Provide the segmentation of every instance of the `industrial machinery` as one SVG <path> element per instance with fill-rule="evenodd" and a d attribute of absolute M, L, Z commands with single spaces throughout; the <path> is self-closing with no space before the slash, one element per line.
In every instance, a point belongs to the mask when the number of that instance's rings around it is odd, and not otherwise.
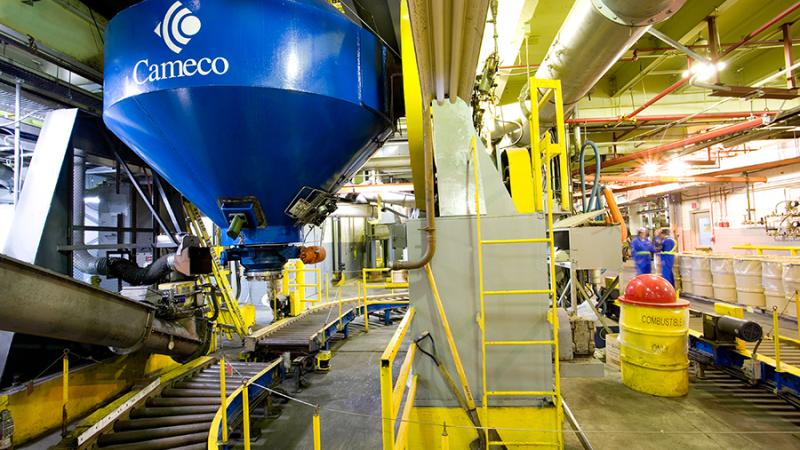
<path fill-rule="evenodd" d="M 772 213 L 762 218 L 762 222 L 765 227 L 767 234 L 779 240 L 794 240 L 800 238 L 800 201 L 796 200 L 780 201 Z"/>
<path fill-rule="evenodd" d="M 104 121 L 109 128 L 225 232 L 221 262 L 240 261 L 249 280 L 266 282 L 269 301 L 277 296 L 282 267 L 288 259 L 299 258 L 310 264 L 325 258 L 318 248 L 305 249 L 296 243 L 303 242 L 303 227 L 318 225 L 336 208 L 337 190 L 391 133 L 390 72 L 394 64 L 390 54 L 374 35 L 354 23 L 324 0 L 308 0 L 286 4 L 277 0 L 244 2 L 231 9 L 229 2 L 213 0 L 191 5 L 167 0 L 147 0 L 119 13 L 109 24 L 106 42 Z M 152 30 L 147 38 L 142 38 L 142 29 Z"/>

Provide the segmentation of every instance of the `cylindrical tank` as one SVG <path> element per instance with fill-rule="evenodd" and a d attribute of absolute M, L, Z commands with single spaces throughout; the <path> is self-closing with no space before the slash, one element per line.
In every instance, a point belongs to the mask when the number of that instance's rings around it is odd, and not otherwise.
<path fill-rule="evenodd" d="M 693 272 L 691 255 L 685 254 L 679 255 L 680 287 L 682 293 L 693 294 L 693 279 L 692 274 Z"/>
<path fill-rule="evenodd" d="M 712 278 L 713 298 L 730 303 L 737 303 L 737 298 L 736 281 L 734 273 L 733 260 L 730 255 L 711 255 L 709 261 Z"/>
<path fill-rule="evenodd" d="M 753 257 L 738 257 L 733 261 L 738 303 L 743 305 L 765 307 L 765 301 L 764 290 L 762 282 L 762 262 L 763 258 Z"/>
<path fill-rule="evenodd" d="M 714 297 L 711 269 L 710 266 L 710 260 L 707 255 L 690 255 L 692 271 L 693 293 L 694 295 L 703 297 L 712 298 Z"/>
<path fill-rule="evenodd" d="M 771 312 L 773 307 L 777 307 L 781 311 L 785 301 L 783 281 L 783 264 L 786 258 L 776 257 L 765 257 L 762 261 L 762 285 L 764 289 L 765 301 L 765 307 L 768 312 Z"/>
<path fill-rule="evenodd" d="M 783 280 L 785 303 L 778 307 L 779 312 L 783 311 L 783 314 L 793 317 L 797 317 L 797 296 L 800 295 L 800 261 L 797 261 L 797 258 L 793 258 L 794 260 L 789 262 L 785 262 L 783 266 L 782 276 Z"/>
<path fill-rule="evenodd" d="M 621 308 L 619 341 L 620 345 L 620 359 L 623 383 L 632 389 L 657 396 L 674 397 L 685 395 L 688 391 L 688 346 L 689 302 L 677 298 L 675 291 L 669 282 L 660 276 L 652 275 L 639 275 L 629 283 L 624 296 L 620 297 Z"/>

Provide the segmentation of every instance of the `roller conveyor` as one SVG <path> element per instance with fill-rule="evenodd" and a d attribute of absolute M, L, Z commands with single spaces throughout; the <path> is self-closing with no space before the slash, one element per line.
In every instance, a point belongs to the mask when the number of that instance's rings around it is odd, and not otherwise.
<path fill-rule="evenodd" d="M 363 314 L 364 307 L 356 298 L 341 302 L 341 316 L 339 312 L 339 303 L 332 303 L 320 305 L 306 311 L 298 316 L 278 322 L 255 332 L 246 341 L 246 347 L 248 351 L 253 351 L 257 346 L 269 352 L 295 351 L 312 353 L 326 346 L 329 338 L 340 331 L 348 336 L 348 325 L 359 315 Z M 372 298 L 367 308 L 369 312 L 392 309 L 407 306 L 408 302 L 408 293 L 377 296 Z"/>
<path fill-rule="evenodd" d="M 208 433 L 220 404 L 219 374 L 220 368 L 218 363 L 172 383 L 158 395 L 150 398 L 142 406 L 132 410 L 128 418 L 119 420 L 114 423 L 112 432 L 101 435 L 97 441 L 97 448 L 116 450 L 206 449 Z M 270 363 L 248 363 L 232 362 L 233 375 L 228 376 L 226 390 L 228 395 L 238 388 L 242 379 L 249 379 L 268 367 Z"/>

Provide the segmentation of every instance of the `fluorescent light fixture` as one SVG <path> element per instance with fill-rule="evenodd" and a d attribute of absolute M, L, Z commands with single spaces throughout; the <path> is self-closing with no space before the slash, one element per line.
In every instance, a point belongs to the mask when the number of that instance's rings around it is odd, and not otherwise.
<path fill-rule="evenodd" d="M 101 201 L 99 197 L 97 196 L 92 196 L 88 197 L 84 197 L 84 203 L 87 204 L 100 204 Z"/>

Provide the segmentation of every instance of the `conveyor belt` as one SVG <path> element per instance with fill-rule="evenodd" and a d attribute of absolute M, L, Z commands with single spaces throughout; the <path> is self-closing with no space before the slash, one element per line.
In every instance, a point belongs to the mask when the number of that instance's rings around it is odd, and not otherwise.
<path fill-rule="evenodd" d="M 317 306 L 296 317 L 283 320 L 257 331 L 248 337 L 246 345 L 248 351 L 255 350 L 256 343 L 261 349 L 270 352 L 294 351 L 309 352 L 314 352 L 323 347 L 329 337 L 339 331 L 347 335 L 347 326 L 359 315 L 363 314 L 364 305 L 359 303 L 357 298 L 342 302 L 342 312 L 340 317 L 339 310 L 339 303 L 333 302 Z M 377 310 L 394 308 L 405 306 L 408 301 L 408 293 L 377 296 L 372 298 L 368 308 L 370 312 Z M 337 330 L 341 319 L 342 330 Z"/>
<path fill-rule="evenodd" d="M 111 450 L 159 450 L 163 449 L 198 450 L 205 449 L 209 431 L 215 414 L 220 407 L 219 367 L 217 363 L 173 384 L 158 395 L 147 400 L 145 405 L 131 411 L 129 418 L 117 421 L 113 426 L 113 432 L 101 435 L 97 442 L 99 448 Z M 252 363 L 228 362 L 235 368 L 234 373 L 227 385 L 227 394 L 231 393 L 240 385 L 235 381 L 245 377 L 249 378 L 257 374 L 269 365 L 268 363 Z"/>

